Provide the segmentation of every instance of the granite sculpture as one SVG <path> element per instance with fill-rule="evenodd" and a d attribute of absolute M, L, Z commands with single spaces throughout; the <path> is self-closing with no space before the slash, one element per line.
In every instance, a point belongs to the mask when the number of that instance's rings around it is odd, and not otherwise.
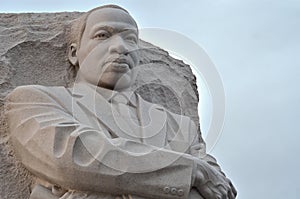
<path fill-rule="evenodd" d="M 235 198 L 236 192 L 229 179 L 227 179 L 213 157 L 205 153 L 205 145 L 197 132 L 197 127 L 189 117 L 173 113 L 162 106 L 148 102 L 130 89 L 137 73 L 135 69 L 139 63 L 139 49 L 138 28 L 136 23 L 126 10 L 113 4 L 96 8 L 88 12 L 75 21 L 69 39 L 69 49 L 68 54 L 69 60 L 78 70 L 76 80 L 71 87 L 54 87 L 35 85 L 18 87 L 6 97 L 8 123 L 15 152 L 27 169 L 35 175 L 38 179 L 31 193 L 30 198 L 144 198 Z"/>

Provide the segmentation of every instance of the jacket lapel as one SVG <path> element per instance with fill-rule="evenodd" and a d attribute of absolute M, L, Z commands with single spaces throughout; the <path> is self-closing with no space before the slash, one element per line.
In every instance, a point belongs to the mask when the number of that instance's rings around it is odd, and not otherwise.
<path fill-rule="evenodd" d="M 164 147 L 166 142 L 166 139 L 167 115 L 164 109 L 160 106 L 146 101 L 141 97 L 137 94 L 137 103 L 138 101 L 137 110 L 138 116 L 140 120 L 141 126 L 141 131 L 143 143 L 159 147 Z"/>
<path fill-rule="evenodd" d="M 74 111 L 77 112 L 82 112 L 90 121 L 92 118 L 96 118 L 100 124 L 98 124 L 98 129 L 103 129 L 103 125 L 110 133 L 111 137 L 115 138 L 117 137 L 121 137 L 151 145 L 159 147 L 163 147 L 166 143 L 167 125 L 167 115 L 165 110 L 160 106 L 151 103 L 146 101 L 138 95 L 136 95 L 137 101 L 136 107 L 137 111 L 137 115 L 139 119 L 140 125 L 132 124 L 133 122 L 129 119 L 119 115 L 115 108 L 104 98 L 95 90 L 91 87 L 83 83 L 79 83 L 74 85 L 74 87 L 69 91 L 72 93 L 74 101 L 74 109 L 81 109 L 81 111 Z"/>
<path fill-rule="evenodd" d="M 71 89 L 72 95 L 75 97 L 74 102 L 75 103 L 74 107 L 78 106 L 83 111 L 86 116 L 87 114 L 89 118 L 96 118 L 101 125 L 98 124 L 99 129 L 102 130 L 104 126 L 110 133 L 112 137 L 119 137 L 119 135 L 123 133 L 122 132 L 121 130 L 115 122 L 115 119 L 112 112 L 110 103 L 99 94 L 98 94 L 96 90 L 93 90 L 93 88 L 83 83 L 78 83 Z"/>

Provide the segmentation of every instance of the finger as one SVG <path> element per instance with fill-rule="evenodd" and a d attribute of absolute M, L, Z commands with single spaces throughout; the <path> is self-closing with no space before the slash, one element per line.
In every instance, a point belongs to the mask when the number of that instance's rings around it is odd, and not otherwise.
<path fill-rule="evenodd" d="M 234 194 L 235 198 L 237 195 L 237 191 L 231 182 L 230 180 L 229 182 L 230 186 L 233 194 Z"/>
<path fill-rule="evenodd" d="M 200 194 L 203 198 L 215 198 L 215 195 L 212 191 L 207 185 L 208 184 L 203 184 L 205 185 L 201 185 L 203 186 L 199 189 L 198 190 Z"/>
<path fill-rule="evenodd" d="M 226 195 L 225 198 L 223 196 L 219 195 L 218 196 L 217 194 L 216 199 L 226 199 Z"/>
<path fill-rule="evenodd" d="M 228 191 L 228 198 L 231 199 L 235 199 L 235 196 L 232 191 Z"/>
<path fill-rule="evenodd" d="M 217 199 L 227 199 L 227 196 L 226 195 L 222 195 L 216 192 L 215 192 L 212 190 L 215 196 L 214 198 Z"/>
<path fill-rule="evenodd" d="M 212 198 L 221 199 L 227 199 L 227 193 L 225 188 L 222 184 L 218 185 L 214 185 L 213 183 L 209 182 L 208 185 L 208 187 L 211 191 L 215 197 Z"/>
<path fill-rule="evenodd" d="M 224 199 L 227 199 L 227 196 L 228 192 L 226 188 L 225 189 L 224 185 L 221 184 L 217 186 L 218 190 L 220 193 L 222 197 L 220 198 Z"/>
<path fill-rule="evenodd" d="M 232 192 L 236 197 L 237 193 L 237 192 L 234 186 L 231 181 L 227 178 L 226 177 L 226 181 L 229 185 Z"/>

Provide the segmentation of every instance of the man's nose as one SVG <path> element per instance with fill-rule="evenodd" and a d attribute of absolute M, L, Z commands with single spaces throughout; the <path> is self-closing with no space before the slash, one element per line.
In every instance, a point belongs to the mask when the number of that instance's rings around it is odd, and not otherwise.
<path fill-rule="evenodd" d="M 124 54 L 128 54 L 129 50 L 128 51 L 128 47 L 124 40 L 121 36 L 116 35 L 116 37 L 115 35 L 113 39 L 112 38 L 111 44 L 109 48 L 109 51 L 112 53 Z"/>

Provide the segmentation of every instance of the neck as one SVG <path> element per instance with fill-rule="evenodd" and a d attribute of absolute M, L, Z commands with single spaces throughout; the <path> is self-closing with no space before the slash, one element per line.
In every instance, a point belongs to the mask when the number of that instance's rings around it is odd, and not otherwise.
<path fill-rule="evenodd" d="M 130 87 L 112 87 L 105 85 L 102 84 L 98 85 L 93 84 L 81 78 L 77 78 L 76 82 L 73 84 L 86 84 L 92 87 L 99 88 L 112 91 L 121 92 L 125 92 L 130 91 Z"/>

